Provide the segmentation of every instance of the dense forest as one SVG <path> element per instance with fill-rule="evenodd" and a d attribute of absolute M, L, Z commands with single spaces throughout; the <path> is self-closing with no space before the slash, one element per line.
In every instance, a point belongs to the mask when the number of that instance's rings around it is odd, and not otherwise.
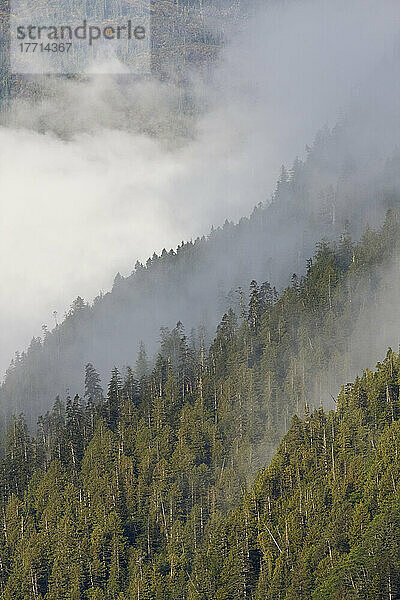
<path fill-rule="evenodd" d="M 321 409 L 301 420 L 295 416 L 269 467 L 261 473 L 239 508 L 208 530 L 196 560 L 192 580 L 197 583 L 197 591 L 188 596 L 195 598 L 214 598 L 230 600 L 236 598 L 312 600 L 352 599 L 369 600 L 398 598 L 400 593 L 400 513 L 398 481 L 400 465 L 398 451 L 400 429 L 399 376 L 400 361 L 398 355 L 389 350 L 384 361 L 378 364 L 375 372 L 367 371 L 352 384 L 346 384 L 339 395 L 336 411 L 325 412 Z"/>
<path fill-rule="evenodd" d="M 221 321 L 209 350 L 198 336 L 186 335 L 180 321 L 173 330 L 162 329 L 160 349 L 153 364 L 142 345 L 133 368 L 113 369 L 107 391 L 103 389 L 96 367 L 87 363 L 83 396 L 57 398 L 53 408 L 39 419 L 35 434 L 28 430 L 23 415 L 14 416 L 4 431 L 0 481 L 3 524 L 0 533 L 0 577 L 2 598 L 55 600 L 208 599 L 396 598 L 400 592 L 398 490 L 399 358 L 391 349 L 375 373 L 367 371 L 352 384 L 348 383 L 356 347 L 350 343 L 353 323 L 365 309 L 365 298 L 374 298 L 379 276 L 393 260 L 400 231 L 400 211 L 390 210 L 380 231 L 368 228 L 356 244 L 345 230 L 338 243 L 321 242 L 303 277 L 294 275 L 290 285 L 280 295 L 269 283 L 252 281 L 248 295 L 239 291 L 237 310 L 229 309 Z M 340 393 L 335 411 L 323 412 L 330 397 L 323 385 L 332 364 L 336 364 L 336 377 L 346 384 Z M 85 307 L 77 307 L 68 318 L 73 325 Z"/>
<path fill-rule="evenodd" d="M 320 17 L 316 3 L 201 0 L 167 0 L 151 4 L 151 71 L 140 81 L 128 74 L 121 76 L 24 76 L 12 73 L 9 44 L 14 15 L 11 0 L 0 0 L 0 130 L 32 139 L 38 161 L 47 162 L 38 140 L 47 138 L 69 152 L 46 171 L 40 196 L 62 188 L 59 168 L 68 173 L 76 154 L 85 185 L 64 202 L 84 234 L 83 248 L 66 234 L 56 203 L 50 208 L 57 217 L 36 227 L 23 211 L 13 226 L 3 219 L 13 239 L 3 254 L 13 268 L 19 251 L 36 282 L 51 280 L 25 252 L 32 249 L 24 235 L 31 227 L 47 252 L 56 256 L 61 235 L 78 253 L 86 278 L 84 246 L 94 241 L 79 205 L 87 188 L 95 194 L 92 215 L 96 223 L 101 178 L 86 179 L 86 159 L 114 177 L 109 164 L 79 149 L 85 136 L 103 152 L 115 153 L 96 136 L 108 131 L 118 143 L 130 138 L 124 153 L 115 155 L 121 186 L 112 186 L 110 197 L 133 205 L 123 216 L 129 238 L 137 240 L 128 272 L 118 273 L 109 292 L 100 291 L 92 303 L 78 296 L 64 315 L 54 310 L 25 350 L 16 352 L 0 384 L 0 600 L 400 600 L 400 245 L 400 82 L 400 48 L 391 8 L 383 8 L 385 19 L 361 18 L 365 6 L 347 12 L 345 1 Z M 179 168 L 168 176 L 166 196 L 149 186 L 151 196 L 139 197 L 140 179 L 133 186 L 122 172 L 140 170 L 135 160 L 136 137 L 155 149 L 154 182 L 162 175 L 164 154 Z M 130 14 L 132 1 L 87 0 L 87 18 L 110 24 Z M 144 211 L 146 239 L 157 252 L 141 263 L 140 225 L 126 217 L 154 198 L 161 209 L 154 219 Z M 167 209 L 187 240 L 172 249 L 157 238 Z M 52 19 L 56 4 L 68 17 L 81 17 L 76 0 L 40 1 L 36 8 Z M 21 291 L 24 277 L 6 275 L 2 282 L 24 298 L 23 309 L 38 315 L 34 294 Z M 301 157 L 275 171 L 276 185 L 268 192 L 260 171 L 270 174 L 270 154 L 285 161 L 299 153 Z M 107 228 L 96 228 L 96 240 L 111 254 L 114 235 L 103 235 Z M 180 200 L 192 208 L 189 227 L 175 208 Z M 14 207 L 5 163 L 3 203 Z M 324 125 L 311 145 L 301 149 L 307 131 Z M 39 238 L 44 230 L 53 233 L 49 247 Z M 257 44 L 272 37 L 275 26 L 279 43 Z M 207 225 L 197 222 L 200 209 L 207 217 Z M 214 219 L 211 203 L 223 210 Z M 179 232 L 167 242 L 172 245 L 181 239 Z M 34 180 L 42 179 L 34 162 Z M 94 263 L 104 267 L 95 249 Z"/>
<path fill-rule="evenodd" d="M 111 292 L 99 295 L 91 306 L 79 297 L 62 322 L 58 322 L 54 330 L 44 325 L 42 338 L 35 337 L 27 350 L 16 355 L 0 389 L 0 406 L 9 411 L 24 412 L 30 423 L 35 423 L 38 415 L 49 409 L 56 395 L 65 395 L 66 389 L 73 396 L 83 390 L 83 365 L 93 362 L 104 380 L 114 364 L 119 367 L 134 362 L 140 340 L 144 340 L 151 357 L 156 352 L 159 329 L 163 326 L 173 327 L 180 319 L 190 331 L 194 328 L 197 347 L 202 342 L 207 350 L 218 322 L 229 308 L 240 314 L 241 306 L 249 301 L 248 289 L 252 280 L 262 282 L 267 280 L 279 289 L 288 285 L 294 270 L 301 276 L 305 271 L 306 261 L 321 238 L 332 241 L 342 234 L 358 238 L 368 221 L 371 225 L 381 224 L 386 210 L 398 202 L 399 154 L 374 170 L 370 178 L 365 176 L 366 164 L 343 160 L 341 148 L 348 145 L 348 131 L 344 123 L 333 130 L 321 132 L 308 152 L 307 161 L 296 160 L 291 170 L 283 168 L 271 203 L 257 207 L 249 218 L 244 218 L 236 225 L 229 222 L 205 236 L 180 245 L 176 250 L 163 251 L 160 256 L 155 255 L 144 264 L 137 262 L 131 275 L 124 277 L 118 274 Z M 333 270 L 346 272 L 348 258 L 346 254 L 337 259 L 329 258 L 329 251 L 321 245 L 321 260 L 333 261 Z M 329 332 L 325 344 L 335 350 L 335 332 Z M 279 306 L 289 302 L 292 292 L 284 294 Z M 362 269 L 357 261 L 348 276 Z M 351 307 L 353 318 L 357 311 L 359 298 Z M 308 298 L 306 305 L 311 315 L 310 302 L 314 301 Z M 341 299 L 331 305 L 334 312 Z M 332 274 L 332 287 L 336 276 Z M 355 281 L 358 290 L 361 284 Z"/>

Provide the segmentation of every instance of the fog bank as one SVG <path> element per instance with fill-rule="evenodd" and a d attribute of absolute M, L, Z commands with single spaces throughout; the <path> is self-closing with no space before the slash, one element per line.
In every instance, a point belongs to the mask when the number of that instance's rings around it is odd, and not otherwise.
<path fill-rule="evenodd" d="M 243 14 L 223 26 L 226 42 L 217 61 L 199 69 L 192 64 L 184 90 L 179 84 L 153 81 L 127 83 L 116 77 L 96 78 L 90 81 L 46 81 L 43 99 L 16 98 L 3 118 L 0 134 L 0 274 L 3 288 L 0 297 L 0 369 L 3 373 L 16 349 L 23 349 L 44 324 L 54 325 L 53 311 L 57 311 L 59 321 L 76 295 L 91 299 L 102 289 L 110 289 L 116 271 L 129 275 L 136 261 L 208 231 L 210 227 L 249 213 L 255 204 L 269 201 L 282 163 L 291 163 L 297 155 L 305 157 L 305 144 L 311 143 L 317 130 L 327 124 L 332 126 L 355 106 L 354 139 L 360 134 L 376 112 L 382 136 L 369 136 L 382 160 L 395 144 L 397 132 L 391 121 L 395 107 L 383 105 L 381 99 L 391 96 L 391 87 L 375 96 L 377 76 L 389 87 L 398 44 L 399 10 L 397 2 L 370 0 L 331 3 L 311 0 L 258 7 L 255 16 Z M 357 120 L 366 102 L 364 120 Z"/>

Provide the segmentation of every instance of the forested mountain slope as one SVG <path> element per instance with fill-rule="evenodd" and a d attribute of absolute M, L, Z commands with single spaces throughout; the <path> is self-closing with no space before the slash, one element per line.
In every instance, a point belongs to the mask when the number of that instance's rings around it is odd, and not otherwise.
<path fill-rule="evenodd" d="M 337 375 L 346 383 L 356 345 L 350 346 L 351 324 L 363 310 L 363 299 L 374 294 L 378 276 L 392 259 L 400 229 L 400 214 L 392 210 L 380 231 L 367 230 L 356 245 L 345 234 L 336 246 L 321 243 L 303 278 L 295 278 L 281 296 L 267 284 L 252 282 L 249 303 L 242 302 L 238 316 L 230 309 L 223 318 L 209 350 L 186 337 L 180 322 L 173 331 L 164 330 L 156 364 L 151 368 L 142 349 L 134 370 L 113 370 L 107 393 L 103 394 L 95 367 L 86 366 L 84 398 L 57 399 L 53 409 L 39 420 L 36 435 L 29 435 L 22 416 L 14 418 L 3 437 L 5 454 L 1 460 L 0 493 L 5 523 L 0 532 L 0 588 L 3 599 L 158 599 L 311 598 L 389 598 L 389 585 L 394 598 L 398 583 L 397 452 L 396 448 L 399 411 L 399 359 L 391 350 L 376 374 L 368 373 L 340 393 L 337 412 L 326 416 L 321 409 L 309 417 L 310 403 L 321 404 L 325 398 L 313 390 L 316 375 L 334 362 L 343 366 Z M 295 413 L 306 418 L 303 423 L 295 417 L 269 468 L 260 474 L 252 488 L 253 475 L 267 464 Z"/>
<path fill-rule="evenodd" d="M 375 372 L 367 371 L 352 384 L 348 384 L 341 390 L 336 411 L 325 414 L 322 409 L 301 421 L 295 416 L 269 467 L 259 475 L 252 489 L 239 508 L 206 534 L 192 577 L 197 584 L 197 592 L 189 595 L 193 598 L 237 599 L 235 598 L 312 600 L 355 599 L 369 600 L 398 598 L 400 593 L 400 508 L 399 477 L 400 469 L 399 446 L 400 441 L 399 356 L 389 349 L 384 361 L 378 364 Z"/>
<path fill-rule="evenodd" d="M 121 365 L 134 362 L 140 340 L 144 340 L 151 355 L 156 348 L 160 326 L 174 326 L 179 319 L 189 330 L 194 327 L 197 344 L 202 337 L 206 346 L 219 319 L 230 306 L 237 308 L 241 301 L 237 288 L 248 289 L 251 280 L 266 281 L 277 287 L 287 285 L 293 272 L 303 272 L 306 259 L 312 255 L 317 241 L 323 237 L 334 239 L 346 228 L 354 236 L 359 236 L 366 222 L 380 223 L 386 208 L 397 204 L 399 157 L 394 157 L 366 176 L 366 162 L 342 158 L 341 148 L 348 145 L 348 131 L 344 125 L 319 134 L 304 163 L 297 160 L 290 171 L 283 169 L 271 205 L 256 207 L 250 218 L 244 218 L 236 225 L 227 222 L 222 228 L 212 231 L 210 235 L 179 246 L 176 251 L 163 251 L 160 257 L 154 255 L 145 265 L 137 264 L 132 274 L 124 278 L 117 275 L 112 292 L 98 297 L 91 307 L 78 297 L 63 322 L 50 332 L 46 328 L 42 340 L 35 338 L 26 352 L 17 355 L 0 390 L 1 405 L 6 412 L 23 411 L 34 421 L 40 412 L 47 410 L 56 395 L 81 393 L 83 386 L 82 373 L 86 362 L 93 362 L 104 379 L 114 364 Z"/>

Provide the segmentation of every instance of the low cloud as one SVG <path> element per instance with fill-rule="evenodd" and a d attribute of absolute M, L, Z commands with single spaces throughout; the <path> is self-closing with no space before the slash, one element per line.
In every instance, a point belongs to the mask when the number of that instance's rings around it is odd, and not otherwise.
<path fill-rule="evenodd" d="M 44 95 L 40 100 L 18 97 L 4 115 L 0 135 L 0 273 L 2 284 L 0 299 L 0 326 L 2 333 L 0 368 L 3 372 L 16 349 L 25 347 L 33 334 L 39 334 L 42 323 L 52 324 L 54 309 L 60 317 L 77 294 L 92 299 L 100 289 L 108 289 L 117 270 L 128 275 L 137 259 L 144 260 L 152 254 L 208 231 L 212 224 L 220 224 L 227 218 L 238 219 L 260 201 L 269 201 L 281 164 L 302 155 L 320 127 L 333 124 L 374 87 L 374 77 L 395 46 L 399 28 L 399 3 L 386 1 L 318 2 L 312 0 L 258 8 L 255 15 L 241 15 L 223 26 L 227 42 L 217 62 L 192 71 L 186 87 L 154 81 L 131 83 L 117 77 L 95 78 L 89 81 L 47 80 L 41 84 Z"/>

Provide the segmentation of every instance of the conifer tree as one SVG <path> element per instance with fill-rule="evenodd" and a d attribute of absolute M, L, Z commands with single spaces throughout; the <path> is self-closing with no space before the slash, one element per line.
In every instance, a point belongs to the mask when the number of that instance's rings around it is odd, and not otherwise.
<path fill-rule="evenodd" d="M 101 386 L 101 380 L 99 375 L 92 363 L 88 363 L 85 368 L 85 389 L 84 396 L 89 402 L 89 399 L 92 403 L 97 404 L 101 402 L 103 398 L 103 390 Z"/>

